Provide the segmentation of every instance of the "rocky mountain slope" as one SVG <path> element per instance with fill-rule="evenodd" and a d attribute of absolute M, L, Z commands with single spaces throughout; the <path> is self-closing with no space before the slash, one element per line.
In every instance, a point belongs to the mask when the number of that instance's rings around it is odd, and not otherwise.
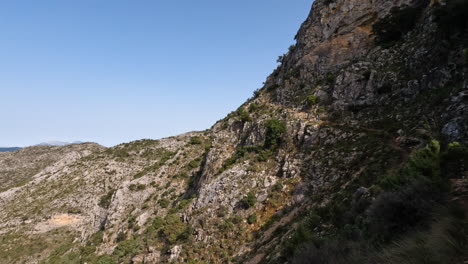
<path fill-rule="evenodd" d="M 281 64 L 247 102 L 208 130 L 159 140 L 139 140 L 107 149 L 90 143 L 58 147 L 37 146 L 0 156 L 0 263 L 362 263 L 462 263 L 467 260 L 468 159 L 468 85 L 466 78 L 468 66 L 467 1 L 317 0 L 296 37 L 297 43 L 280 59 Z"/>

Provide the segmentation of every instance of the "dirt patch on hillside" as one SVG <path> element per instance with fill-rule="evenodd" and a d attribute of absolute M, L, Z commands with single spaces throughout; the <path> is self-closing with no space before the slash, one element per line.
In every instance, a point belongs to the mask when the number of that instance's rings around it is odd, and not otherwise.
<path fill-rule="evenodd" d="M 35 228 L 35 233 L 44 233 L 54 229 L 67 226 L 74 227 L 75 227 L 82 222 L 82 218 L 78 215 L 62 214 L 58 215 L 54 215 L 49 219 L 43 222 L 37 224 Z"/>

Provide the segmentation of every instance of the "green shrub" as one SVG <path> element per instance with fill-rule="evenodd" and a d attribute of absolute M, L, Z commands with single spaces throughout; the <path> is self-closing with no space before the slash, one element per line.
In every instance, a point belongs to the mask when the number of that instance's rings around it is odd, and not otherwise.
<path fill-rule="evenodd" d="M 187 179 L 189 178 L 189 174 L 188 176 L 187 172 L 181 172 L 179 173 L 174 175 L 173 178 L 182 179 Z"/>
<path fill-rule="evenodd" d="M 162 227 L 164 226 L 165 222 L 163 218 L 159 216 L 156 216 L 154 220 L 153 219 L 152 224 L 151 226 L 156 230 L 157 230 Z"/>
<path fill-rule="evenodd" d="M 453 142 L 447 145 L 447 152 L 444 158 L 447 159 L 452 160 L 460 158 L 461 158 L 465 159 L 468 154 L 468 148 L 458 142 Z"/>
<path fill-rule="evenodd" d="M 440 154 L 440 144 L 437 140 L 432 140 L 427 146 L 413 153 L 409 160 L 408 170 L 407 171 L 410 177 L 416 178 L 418 176 L 422 175 L 429 178 L 434 179 L 435 177 L 439 177 L 440 171 L 439 172 Z"/>
<path fill-rule="evenodd" d="M 203 143 L 202 139 L 198 136 L 193 136 L 195 137 L 191 137 L 189 143 L 192 145 L 199 145 Z"/>
<path fill-rule="evenodd" d="M 109 192 L 101 197 L 99 202 L 99 206 L 100 206 L 105 209 L 109 209 L 108 208 L 111 202 L 112 197 L 115 191 L 116 190 L 110 190 Z"/>
<path fill-rule="evenodd" d="M 252 119 L 249 113 L 242 107 L 240 107 L 236 112 L 237 115 L 240 121 L 244 122 L 248 122 L 252 121 Z"/>
<path fill-rule="evenodd" d="M 162 226 L 161 235 L 163 237 L 171 244 L 175 243 L 178 240 L 183 239 L 182 234 L 187 231 L 186 230 L 188 226 L 181 221 L 180 217 L 174 214 L 170 214 L 165 217 L 165 222 L 163 228 Z"/>
<path fill-rule="evenodd" d="M 314 236 L 312 230 L 309 229 L 306 225 L 302 224 L 300 224 L 289 240 L 286 243 L 283 250 L 283 254 L 287 256 L 293 256 L 297 249 L 299 249 L 301 244 L 307 243 L 307 242 L 311 241 Z"/>
<path fill-rule="evenodd" d="M 191 203 L 191 199 L 183 199 L 185 200 L 181 200 L 177 205 L 178 206 L 176 206 L 169 211 L 169 213 L 173 214 L 179 212 L 179 211 L 184 209 Z"/>
<path fill-rule="evenodd" d="M 388 242 L 397 235 L 402 234 L 419 226 L 425 226 L 430 217 L 433 212 L 436 205 L 443 200 L 443 194 L 434 189 L 430 184 L 419 182 L 413 184 L 392 192 L 385 192 L 379 195 L 372 203 L 367 212 L 368 220 L 369 239 L 376 242 Z"/>
<path fill-rule="evenodd" d="M 146 185 L 144 184 L 130 184 L 128 188 L 130 189 L 128 190 L 135 191 L 141 191 L 145 189 L 146 189 Z"/>
<path fill-rule="evenodd" d="M 193 228 L 187 225 L 183 231 L 184 232 L 180 233 L 177 237 L 177 240 L 182 241 L 186 241 L 191 239 L 193 234 L 194 230 Z"/>
<path fill-rule="evenodd" d="M 310 95 L 306 97 L 306 100 L 307 106 L 311 107 L 312 106 L 317 104 L 318 100 L 318 96 L 314 95 Z"/>
<path fill-rule="evenodd" d="M 277 90 L 280 86 L 276 84 L 273 84 L 271 85 L 266 88 L 269 92 Z"/>
<path fill-rule="evenodd" d="M 247 218 L 247 222 L 250 224 L 253 224 L 257 222 L 257 214 L 255 213 L 253 214 L 252 214 Z"/>
<path fill-rule="evenodd" d="M 277 183 L 273 186 L 272 191 L 273 191 L 277 192 L 282 191 L 282 190 L 284 186 L 280 181 L 279 183 Z"/>
<path fill-rule="evenodd" d="M 113 253 L 117 258 L 122 259 L 128 258 L 129 259 L 131 258 L 143 249 L 142 245 L 139 241 L 132 239 L 128 239 L 130 240 L 125 240 L 120 242 L 114 250 Z"/>
<path fill-rule="evenodd" d="M 276 119 L 270 119 L 265 122 L 266 131 L 265 136 L 265 140 L 264 147 L 267 149 L 276 149 L 280 144 L 283 136 L 287 130 L 286 124 L 284 121 Z"/>
<path fill-rule="evenodd" d="M 325 77 L 325 80 L 327 84 L 331 85 L 335 83 L 335 81 L 336 77 L 334 73 L 330 72 L 328 72 Z"/>
<path fill-rule="evenodd" d="M 162 208 L 167 208 L 169 206 L 170 202 L 168 199 L 163 198 L 159 200 L 158 203 Z"/>
<path fill-rule="evenodd" d="M 306 225 L 312 230 L 319 225 L 321 221 L 321 218 L 317 213 L 313 212 L 312 212 L 308 214 L 305 220 Z"/>
<path fill-rule="evenodd" d="M 257 160 L 261 162 L 262 162 L 266 161 L 270 159 L 274 156 L 274 154 L 271 150 L 267 149 L 263 150 L 262 150 L 258 153 Z"/>
<path fill-rule="evenodd" d="M 283 63 L 284 57 L 285 59 L 284 55 L 280 55 L 282 56 L 278 56 L 277 63 Z"/>
<path fill-rule="evenodd" d="M 427 146 L 414 152 L 410 157 L 408 163 L 401 169 L 395 172 L 388 174 L 379 181 L 379 185 L 385 189 L 396 189 L 406 184 L 420 180 L 431 181 L 436 184 L 442 184 L 443 180 L 440 174 L 440 145 L 438 141 L 432 140 Z"/>
<path fill-rule="evenodd" d="M 441 165 L 443 174 L 448 178 L 459 178 L 463 176 L 464 172 L 468 166 L 468 148 L 461 144 L 457 142 L 453 142 L 448 145 L 446 153 L 445 151 L 441 158 Z"/>
<path fill-rule="evenodd" d="M 222 221 L 218 223 L 218 228 L 223 232 L 229 232 L 233 230 L 234 230 L 235 225 L 234 224 L 231 220 L 232 219 L 227 219 L 224 221 Z"/>
<path fill-rule="evenodd" d="M 257 200 L 255 194 L 253 192 L 249 192 L 247 195 L 242 198 L 241 202 L 244 208 L 248 208 L 247 209 L 252 207 L 256 204 Z"/>
<path fill-rule="evenodd" d="M 142 177 L 148 173 L 153 172 L 159 169 L 170 159 L 177 153 L 169 151 L 168 151 L 164 149 L 159 149 L 156 153 L 154 158 L 159 158 L 159 161 L 150 166 L 149 166 L 145 168 L 141 171 L 134 175 L 134 179 L 137 179 Z"/>
<path fill-rule="evenodd" d="M 248 112 L 249 111 L 251 113 L 256 112 L 260 107 L 259 105 L 255 103 L 251 103 L 249 106 Z"/>
<path fill-rule="evenodd" d="M 221 169 L 220 172 L 222 172 L 231 167 L 235 164 L 240 160 L 245 157 L 247 153 L 251 153 L 256 152 L 258 151 L 258 147 L 254 146 L 241 146 L 243 147 L 238 147 L 231 157 L 230 157 L 226 160 L 225 160 Z"/>
<path fill-rule="evenodd" d="M 194 169 L 199 167 L 201 162 L 201 158 L 197 158 L 195 159 L 190 161 L 187 166 L 190 169 Z"/>
<path fill-rule="evenodd" d="M 143 170 L 139 172 L 133 176 L 133 179 L 138 179 L 144 176 L 147 172 L 148 171 Z"/>
<path fill-rule="evenodd" d="M 118 262 L 113 256 L 106 255 L 102 255 L 97 257 L 96 264 L 114 264 Z M 68 263 L 67 261 L 66 263 Z"/>
<path fill-rule="evenodd" d="M 126 240 L 126 233 L 122 231 L 120 231 L 117 236 L 116 241 L 119 242 Z"/>

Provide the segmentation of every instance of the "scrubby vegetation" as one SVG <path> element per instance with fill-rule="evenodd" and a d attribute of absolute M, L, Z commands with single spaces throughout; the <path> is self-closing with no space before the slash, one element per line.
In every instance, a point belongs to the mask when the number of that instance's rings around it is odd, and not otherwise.
<path fill-rule="evenodd" d="M 247 195 L 242 198 L 241 202 L 244 208 L 248 208 L 247 209 L 252 207 L 256 204 L 257 200 L 255 194 L 253 192 L 249 192 Z"/>
<path fill-rule="evenodd" d="M 252 214 L 247 218 L 247 222 L 250 224 L 253 224 L 257 222 L 257 214 L 255 213 L 253 214 Z"/>
<path fill-rule="evenodd" d="M 311 107 L 312 106 L 316 105 L 318 101 L 318 97 L 315 95 L 308 95 L 306 98 L 306 102 L 307 106 Z"/>
<path fill-rule="evenodd" d="M 283 135 L 286 131 L 286 123 L 283 121 L 276 119 L 270 119 L 265 122 L 265 130 L 266 128 L 265 136 L 265 140 L 264 147 L 271 150 L 276 149 L 281 144 Z"/>
<path fill-rule="evenodd" d="M 237 114 L 240 121 L 244 122 L 248 122 L 252 121 L 252 117 L 250 115 L 248 111 L 247 111 L 242 107 L 241 107 L 237 110 Z"/>
<path fill-rule="evenodd" d="M 202 139 L 198 136 L 193 136 L 195 137 L 191 137 L 189 143 L 192 145 L 199 145 L 203 143 Z"/>
<path fill-rule="evenodd" d="M 162 208 L 167 208 L 169 206 L 170 202 L 168 199 L 164 198 L 163 198 L 159 200 L 158 203 L 161 207 Z"/>
<path fill-rule="evenodd" d="M 468 152 L 465 146 L 455 142 L 448 145 L 443 152 L 438 141 L 433 140 L 425 147 L 414 152 L 406 163 L 396 171 L 389 171 L 366 193 L 356 197 L 349 203 L 343 203 L 339 195 L 325 207 L 318 208 L 306 215 L 290 239 L 285 243 L 283 254 L 284 260 L 289 259 L 294 263 L 372 263 L 378 259 L 378 263 L 426 263 L 430 260 L 434 263 L 456 263 L 467 249 L 468 241 L 468 223 L 463 212 L 458 205 L 448 201 L 449 177 L 461 177 L 461 174 L 451 176 L 451 172 L 456 172 L 468 165 Z M 324 229 L 321 222 L 333 223 L 334 229 Z M 322 232 L 327 232 L 328 236 L 317 236 Z"/>
<path fill-rule="evenodd" d="M 76 263 L 91 263 L 102 264 L 125 263 L 130 263 L 132 258 L 139 253 L 143 252 L 147 249 L 148 245 L 158 242 L 163 242 L 169 245 L 176 243 L 185 243 L 191 239 L 193 230 L 186 224 L 181 221 L 180 217 L 174 214 L 169 214 L 165 217 L 155 217 L 150 226 L 145 231 L 143 235 L 136 236 L 136 235 L 128 237 L 125 233 L 121 232 L 117 238 L 117 245 L 111 254 L 96 255 L 96 249 L 102 242 L 103 231 L 100 231 L 93 235 L 85 245 L 80 247 L 76 250 L 69 251 L 74 245 L 71 241 L 58 248 L 52 253 L 50 257 L 40 263 L 43 264 Z"/>
<path fill-rule="evenodd" d="M 325 83 L 329 85 L 332 85 L 335 81 L 336 77 L 334 73 L 332 72 L 328 72 L 325 76 Z"/>
<path fill-rule="evenodd" d="M 101 197 L 99 202 L 99 206 L 100 206 L 106 209 L 108 208 L 111 202 L 112 197 L 115 191 L 116 190 L 110 190 L 109 192 Z"/>
<path fill-rule="evenodd" d="M 145 168 L 141 171 L 134 175 L 134 179 L 137 179 L 142 177 L 149 173 L 156 171 L 163 166 L 166 162 L 172 158 L 173 158 L 176 153 L 163 149 L 158 149 L 153 151 L 151 150 L 146 150 L 144 153 L 147 157 L 151 157 L 151 159 L 160 159 L 152 165 Z M 146 153 L 152 153 L 150 154 L 145 154 Z"/>
<path fill-rule="evenodd" d="M 280 146 L 283 140 L 283 137 L 287 129 L 286 124 L 284 121 L 276 119 L 270 119 L 265 122 L 265 140 L 263 146 L 254 146 L 250 145 L 244 146 L 239 146 L 230 158 L 229 158 L 224 162 L 222 167 L 220 173 L 231 167 L 245 157 L 250 153 L 256 154 L 256 158 L 250 157 L 253 159 L 261 162 L 266 161 L 272 157 L 274 153 Z"/>

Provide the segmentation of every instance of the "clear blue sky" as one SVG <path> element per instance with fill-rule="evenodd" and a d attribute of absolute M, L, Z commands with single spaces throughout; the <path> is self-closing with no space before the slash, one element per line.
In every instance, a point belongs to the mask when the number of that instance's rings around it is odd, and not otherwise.
<path fill-rule="evenodd" d="M 51 140 L 74 141 L 93 141 L 108 146 L 143 138 L 160 138 L 194 130 L 204 130 L 242 104 L 276 67 L 276 57 L 286 52 L 298 29 L 309 13 L 312 0 L 240 0 L 234 1 L 212 0 L 36 0 L 3 1 L 0 11 L 0 94 L 2 109 L 0 113 L 0 146 L 25 146 Z"/>

